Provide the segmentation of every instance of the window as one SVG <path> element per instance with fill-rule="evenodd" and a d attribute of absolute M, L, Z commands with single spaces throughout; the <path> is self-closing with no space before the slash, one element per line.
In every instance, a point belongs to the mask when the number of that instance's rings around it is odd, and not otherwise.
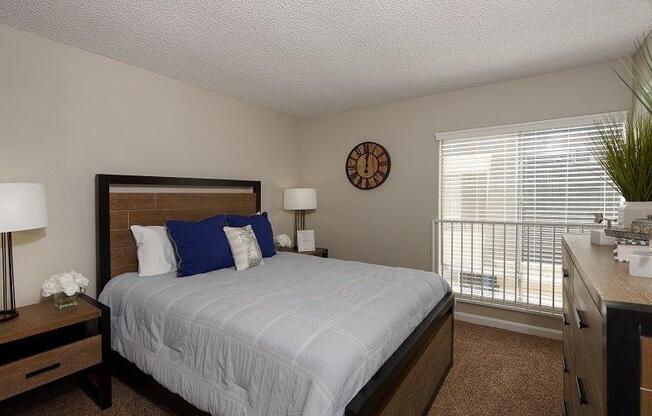
<path fill-rule="evenodd" d="M 623 128 L 624 114 L 614 113 L 465 131 L 438 134 L 440 163 L 439 191 L 441 220 L 462 220 L 440 224 L 439 258 L 440 272 L 447 277 L 457 292 L 472 299 L 491 297 L 491 303 L 498 298 L 505 303 L 530 305 L 555 310 L 561 307 L 561 236 L 566 231 L 588 231 L 596 213 L 603 213 L 608 217 L 615 217 L 622 199 L 605 178 L 604 172 L 592 155 L 591 148 L 600 127 Z"/>

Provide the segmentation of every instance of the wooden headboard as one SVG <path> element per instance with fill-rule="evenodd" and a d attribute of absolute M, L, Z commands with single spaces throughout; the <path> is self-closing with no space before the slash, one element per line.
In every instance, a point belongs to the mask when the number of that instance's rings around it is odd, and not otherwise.
<path fill-rule="evenodd" d="M 96 186 L 96 235 L 97 267 L 97 293 L 99 294 L 110 279 L 122 273 L 138 270 L 135 242 L 129 227 L 133 225 L 163 225 L 167 219 L 174 219 L 196 221 L 218 214 L 229 214 L 252 215 L 259 211 L 261 206 L 261 181 L 139 176 L 98 174 L 95 178 Z M 220 192 L 209 192 L 210 188 Z M 173 192 L 165 188 L 174 188 Z"/>

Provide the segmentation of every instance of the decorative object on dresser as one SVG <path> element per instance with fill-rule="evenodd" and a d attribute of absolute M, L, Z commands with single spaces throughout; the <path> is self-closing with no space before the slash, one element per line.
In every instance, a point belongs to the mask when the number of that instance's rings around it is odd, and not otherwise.
<path fill-rule="evenodd" d="M 329 257 L 328 250 L 329 249 L 325 248 L 316 247 L 314 251 L 303 252 L 299 252 L 297 248 L 279 248 L 280 253 L 281 252 L 289 252 L 298 253 L 306 255 L 311 255 L 324 258 L 328 258 Z"/>
<path fill-rule="evenodd" d="M 32 396 L 34 390 L 55 381 L 71 378 L 79 378 L 80 385 L 93 399 L 102 410 L 111 406 L 111 381 L 109 365 L 106 361 L 110 351 L 110 313 L 109 308 L 83 294 L 77 306 L 60 310 L 54 309 L 50 303 L 41 303 L 18 308 L 19 316 L 13 320 L 0 323 L 0 415 L 18 401 L 24 400 Z"/>
<path fill-rule="evenodd" d="M 591 244 L 587 235 L 565 235 L 563 242 L 563 325 L 564 404 L 566 415 L 625 416 L 652 415 L 652 279 L 629 276 L 627 265 L 613 260 L 611 248 Z"/>
<path fill-rule="evenodd" d="M 368 190 L 376 188 L 382 185 L 388 178 L 391 168 L 391 159 L 386 149 L 378 143 L 368 141 L 359 144 L 351 150 L 346 160 L 345 169 L 347 177 L 352 185 L 363 190 Z"/>
<path fill-rule="evenodd" d="M 0 183 L 0 247 L 1 255 L 0 262 L 2 270 L 2 286 L 0 286 L 0 322 L 16 318 L 19 314 L 16 308 L 12 245 L 12 232 L 42 228 L 47 225 L 47 212 L 43 185 L 36 183 Z"/>
<path fill-rule="evenodd" d="M 607 235 L 604 229 L 591 229 L 591 243 L 599 245 L 608 245 L 613 246 L 616 242 L 616 238 Z M 602 213 L 595 213 L 594 216 L 595 216 L 594 223 L 599 224 L 606 222 L 606 229 L 612 229 L 612 223 L 616 221 L 615 219 L 605 218 Z"/>
<path fill-rule="evenodd" d="M 316 190 L 312 188 L 290 188 L 284 190 L 284 209 L 295 211 L 295 247 L 297 247 L 297 231 L 304 230 L 305 228 L 305 210 L 315 210 L 317 207 L 317 203 Z"/>
<path fill-rule="evenodd" d="M 635 233 L 640 233 L 648 236 L 649 237 L 652 232 L 652 215 L 646 215 L 648 217 L 639 219 L 632 221 L 631 231 Z"/>
<path fill-rule="evenodd" d="M 624 263 L 628 263 L 631 255 L 635 252 L 638 251 L 647 246 L 648 242 L 643 240 L 636 240 L 630 239 L 620 238 L 616 240 L 616 244 L 613 252 L 614 260 Z"/>
<path fill-rule="evenodd" d="M 286 234 L 278 234 L 274 239 L 275 243 L 278 248 L 287 248 L 292 247 L 292 241 L 288 235 Z"/>
<path fill-rule="evenodd" d="M 55 306 L 61 309 L 68 307 L 78 305 L 77 299 L 80 294 L 83 294 L 88 286 L 89 282 L 82 274 L 71 270 L 71 272 L 57 274 L 51 277 L 42 284 L 42 297 L 48 297 L 53 296 Z"/>
<path fill-rule="evenodd" d="M 616 261 L 623 262 L 629 262 L 631 255 L 635 252 L 640 250 L 640 246 L 647 245 L 650 239 L 652 228 L 652 214 L 645 219 L 638 219 L 631 222 L 631 226 L 627 228 L 608 228 L 603 230 L 607 237 L 615 238 L 615 242 L 614 257 Z"/>
<path fill-rule="evenodd" d="M 310 252 L 315 250 L 315 237 L 314 230 L 298 230 L 297 233 L 297 248 L 298 252 Z"/>

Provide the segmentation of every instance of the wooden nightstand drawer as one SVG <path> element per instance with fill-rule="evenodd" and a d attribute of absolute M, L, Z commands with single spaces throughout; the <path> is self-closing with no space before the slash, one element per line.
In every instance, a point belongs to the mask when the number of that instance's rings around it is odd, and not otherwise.
<path fill-rule="evenodd" d="M 98 364 L 102 361 L 101 342 L 101 335 L 96 335 L 91 337 L 47 351 L 0 366 L 0 373 L 2 377 L 0 384 L 0 401 L 68 375 Z"/>

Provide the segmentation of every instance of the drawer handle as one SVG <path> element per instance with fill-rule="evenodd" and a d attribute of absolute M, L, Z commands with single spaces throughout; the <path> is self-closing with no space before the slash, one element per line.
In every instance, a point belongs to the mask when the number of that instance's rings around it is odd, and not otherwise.
<path fill-rule="evenodd" d="M 34 377 L 41 374 L 58 368 L 61 366 L 59 362 L 54 364 L 50 365 L 26 374 L 25 377 L 27 379 Z"/>
<path fill-rule="evenodd" d="M 582 311 L 576 308 L 574 308 L 574 316 L 578 329 L 581 329 L 589 327 L 588 326 L 582 319 L 581 316 Z"/>
<path fill-rule="evenodd" d="M 562 273 L 564 278 L 568 278 L 569 277 L 569 273 L 567 269 L 563 268 L 562 269 Z"/>
<path fill-rule="evenodd" d="M 563 371 L 564 373 L 568 373 L 569 372 L 567 364 L 567 360 L 566 360 L 565 356 L 561 357 L 563 358 Z"/>
<path fill-rule="evenodd" d="M 583 380 L 579 377 L 576 376 L 575 381 L 576 379 L 576 385 L 579 403 L 582 405 L 588 404 L 586 397 Z"/>
<path fill-rule="evenodd" d="M 563 406 L 563 416 L 568 416 L 567 405 L 567 403 L 564 399 Z"/>
<path fill-rule="evenodd" d="M 569 322 L 565 313 L 562 313 L 563 320 L 563 324 L 564 326 L 568 326 L 569 324 Z"/>

